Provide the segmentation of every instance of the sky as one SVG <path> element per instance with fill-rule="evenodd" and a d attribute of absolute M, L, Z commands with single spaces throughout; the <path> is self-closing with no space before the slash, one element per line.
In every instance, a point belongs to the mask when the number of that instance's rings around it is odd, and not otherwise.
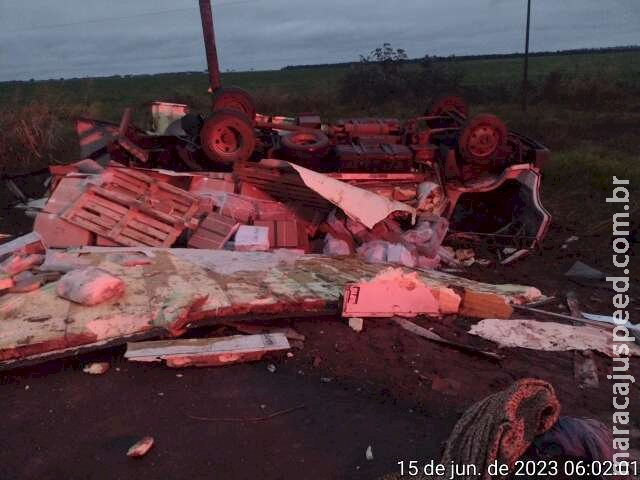
<path fill-rule="evenodd" d="M 353 61 L 387 41 L 397 48 L 404 48 L 410 57 L 520 52 L 524 50 L 525 0 L 212 0 L 220 66 L 222 70 L 276 69 L 289 65 Z M 197 0 L 0 0 L 0 81 L 206 70 L 206 65 Z M 531 51 L 542 51 L 640 44 L 640 0 L 532 0 Z"/>

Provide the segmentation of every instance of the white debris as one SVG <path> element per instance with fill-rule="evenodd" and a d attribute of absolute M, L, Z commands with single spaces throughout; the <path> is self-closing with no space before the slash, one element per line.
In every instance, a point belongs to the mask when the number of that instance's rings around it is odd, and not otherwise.
<path fill-rule="evenodd" d="M 357 253 L 360 258 L 366 262 L 371 263 L 385 263 L 387 260 L 387 254 L 388 242 L 380 240 L 377 240 L 365 243 L 357 249 Z"/>
<path fill-rule="evenodd" d="M 363 322 L 364 322 L 363 318 L 355 317 L 351 318 L 349 318 L 348 323 L 350 328 L 355 331 L 360 333 L 363 329 Z"/>
<path fill-rule="evenodd" d="M 140 440 L 130 447 L 127 452 L 127 456 L 133 458 L 138 458 L 142 457 L 147 454 L 154 444 L 154 438 L 150 436 L 145 436 Z"/>
<path fill-rule="evenodd" d="M 402 236 L 405 241 L 409 243 L 417 245 L 426 243 L 430 241 L 434 234 L 434 231 L 430 222 L 421 222 L 415 227 L 405 232 Z"/>
<path fill-rule="evenodd" d="M 372 447 L 373 446 L 369 445 L 366 450 L 365 455 L 366 460 L 370 461 L 373 460 L 374 456 L 373 457 Z"/>
<path fill-rule="evenodd" d="M 330 256 L 345 256 L 351 254 L 351 250 L 348 243 L 344 240 L 333 237 L 330 233 L 325 236 L 324 243 L 323 254 Z"/>
<path fill-rule="evenodd" d="M 400 264 L 412 268 L 416 266 L 416 258 L 414 253 L 410 251 L 407 247 L 399 243 L 389 244 L 387 250 L 387 262 L 391 263 L 395 263 Z"/>
<path fill-rule="evenodd" d="M 58 282 L 56 290 L 57 294 L 61 297 L 74 302 L 90 306 L 98 304 L 111 299 L 117 298 L 123 295 L 125 288 L 124 282 L 119 278 L 112 275 L 108 272 L 99 268 L 93 267 L 74 270 L 65 274 Z"/>
<path fill-rule="evenodd" d="M 369 228 L 373 228 L 376 224 L 385 219 L 392 213 L 397 211 L 409 213 L 414 224 L 416 216 L 416 210 L 412 207 L 401 202 L 390 200 L 382 196 L 364 189 L 360 188 L 289 162 L 287 163 L 296 170 L 305 185 L 341 209 L 347 216 Z"/>
<path fill-rule="evenodd" d="M 529 254 L 529 250 L 527 249 L 520 249 L 501 261 L 502 266 L 503 265 L 507 265 Z"/>
<path fill-rule="evenodd" d="M 88 364 L 83 367 L 83 372 L 93 375 L 100 375 L 105 373 L 110 369 L 110 364 L 106 362 L 94 362 Z"/>
<path fill-rule="evenodd" d="M 240 251 L 266 251 L 270 249 L 269 234 L 269 227 L 255 226 L 241 225 L 238 229 L 235 235 L 235 250 Z"/>
<path fill-rule="evenodd" d="M 528 319 L 485 319 L 472 326 L 469 333 L 495 342 L 502 347 L 516 347 L 547 351 L 594 350 L 613 357 L 613 337 L 600 329 L 589 326 L 576 326 L 550 322 L 544 322 Z M 640 347 L 634 344 L 629 344 L 629 356 L 640 356 Z"/>
<path fill-rule="evenodd" d="M 475 260 L 475 253 L 473 249 L 456 249 L 455 252 L 455 258 L 464 265 L 467 266 L 472 265 Z"/>
<path fill-rule="evenodd" d="M 419 210 L 431 212 L 437 211 L 437 209 L 442 203 L 444 199 L 444 195 L 441 186 L 433 182 L 428 181 L 419 184 L 417 190 L 418 201 L 417 208 Z"/>
<path fill-rule="evenodd" d="M 275 373 L 276 369 L 276 368 L 275 364 L 271 363 L 270 362 L 267 366 L 267 370 L 271 373 Z"/>

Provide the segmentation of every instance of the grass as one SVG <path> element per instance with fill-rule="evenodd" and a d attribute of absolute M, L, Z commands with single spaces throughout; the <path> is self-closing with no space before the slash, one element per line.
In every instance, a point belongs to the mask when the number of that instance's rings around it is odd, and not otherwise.
<path fill-rule="evenodd" d="M 510 127 L 544 141 L 553 151 L 552 161 L 545 170 L 544 201 L 560 212 L 566 221 L 574 220 L 575 205 L 588 207 L 594 216 L 603 217 L 606 207 L 604 200 L 613 174 L 629 176 L 637 199 L 640 182 L 640 163 L 637 158 L 640 141 L 640 51 L 532 57 L 530 63 L 530 77 L 532 85 L 532 105 L 525 115 L 518 105 L 522 60 L 516 58 L 454 60 L 446 63 L 448 67 L 462 73 L 462 85 L 472 99 L 472 113 L 488 111 L 498 114 Z M 44 167 L 54 159 L 65 163 L 78 157 L 72 119 L 81 114 L 118 121 L 125 107 L 133 107 L 135 122 L 144 126 L 150 102 L 158 100 L 186 103 L 202 113 L 208 111 L 208 76 L 203 73 L 174 73 L 159 75 L 0 83 L 0 170 L 9 173 L 20 173 L 39 164 Z M 342 76 L 349 71 L 347 66 L 324 66 L 276 71 L 223 73 L 223 84 L 243 87 L 253 93 L 260 112 L 290 115 L 306 111 L 319 112 L 326 120 L 344 116 L 395 116 L 403 118 L 421 114 L 427 103 L 399 99 L 383 103 L 374 102 L 361 109 L 337 101 L 337 92 Z M 44 133 L 52 147 L 35 155 L 28 148 L 14 149 L 10 156 L 1 147 L 18 139 L 9 124 L 22 114 L 31 112 L 55 116 L 55 121 L 38 123 L 54 130 Z M 579 214 L 576 225 L 584 225 L 593 219 Z M 549 78 L 552 71 L 561 77 L 550 84 Z M 554 98 L 547 98 L 549 83 L 553 89 Z M 564 200 L 571 200 L 573 207 L 565 207 Z M 29 145 L 28 138 L 21 147 Z"/>

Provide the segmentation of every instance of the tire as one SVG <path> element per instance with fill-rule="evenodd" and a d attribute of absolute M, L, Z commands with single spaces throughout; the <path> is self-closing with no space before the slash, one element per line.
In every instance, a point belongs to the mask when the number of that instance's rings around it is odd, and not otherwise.
<path fill-rule="evenodd" d="M 468 162 L 482 165 L 490 163 L 496 154 L 506 143 L 508 134 L 506 125 L 496 116 L 491 114 L 480 114 L 469 119 L 461 129 L 458 140 L 458 149 L 464 160 Z"/>
<path fill-rule="evenodd" d="M 428 116 L 440 116 L 449 111 L 454 110 L 460 113 L 464 117 L 468 117 L 468 108 L 466 102 L 461 96 L 455 95 L 448 95 L 437 98 L 430 106 L 425 113 Z"/>
<path fill-rule="evenodd" d="M 255 104 L 250 94 L 241 88 L 235 87 L 220 87 L 213 92 L 212 99 L 212 111 L 214 112 L 218 110 L 235 110 L 240 112 L 247 116 L 253 124 L 256 112 Z"/>
<path fill-rule="evenodd" d="M 250 120 L 243 114 L 235 110 L 216 110 L 205 121 L 200 133 L 200 140 L 203 152 L 210 161 L 228 164 L 246 161 L 251 157 L 255 147 L 255 134 Z"/>
<path fill-rule="evenodd" d="M 283 136 L 281 140 L 282 149 L 284 153 L 294 158 L 305 160 L 322 157 L 326 155 L 330 147 L 330 141 L 326 134 L 319 130 L 306 130 L 302 131 L 297 131 Z"/>

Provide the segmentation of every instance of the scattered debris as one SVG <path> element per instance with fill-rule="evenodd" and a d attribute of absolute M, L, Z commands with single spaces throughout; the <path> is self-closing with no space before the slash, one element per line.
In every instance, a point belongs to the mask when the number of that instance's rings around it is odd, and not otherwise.
<path fill-rule="evenodd" d="M 554 296 L 548 296 L 550 297 L 545 297 L 536 301 L 526 303 L 524 306 L 531 307 L 537 307 L 546 305 L 555 301 L 556 301 L 556 297 Z"/>
<path fill-rule="evenodd" d="M 35 275 L 30 271 L 26 270 L 14 276 L 13 279 L 14 284 L 6 291 L 9 293 L 27 293 L 38 289 L 45 281 L 45 277 L 42 275 Z"/>
<path fill-rule="evenodd" d="M 267 325 L 255 325 L 242 322 L 228 322 L 224 324 L 232 327 L 242 333 L 253 335 L 260 334 L 270 334 L 279 333 L 285 335 L 288 340 L 305 341 L 306 337 L 293 328 L 291 327 L 275 327 Z"/>
<path fill-rule="evenodd" d="M 519 310 L 526 311 L 532 313 L 536 313 L 557 318 L 563 319 L 569 321 L 573 324 L 577 322 L 582 324 L 587 325 L 593 326 L 597 328 L 606 328 L 608 327 L 597 321 L 586 318 L 583 313 L 580 317 L 576 316 L 572 316 L 531 307 L 527 305 L 514 305 L 514 308 Z M 560 307 L 564 307 L 563 305 L 559 305 Z"/>
<path fill-rule="evenodd" d="M 454 254 L 457 261 L 466 266 L 472 265 L 475 261 L 475 253 L 473 249 L 457 249 Z"/>
<path fill-rule="evenodd" d="M 357 332 L 361 332 L 363 329 L 364 319 L 362 318 L 356 317 L 352 317 L 348 319 L 348 324 L 351 329 Z"/>
<path fill-rule="evenodd" d="M 415 223 L 416 211 L 413 207 L 397 201 L 393 201 L 369 191 L 349 184 L 320 173 L 302 167 L 293 163 L 287 162 L 299 175 L 305 185 L 318 194 L 341 209 L 347 216 L 371 229 L 394 212 L 405 212 L 411 215 L 411 224 Z"/>
<path fill-rule="evenodd" d="M 439 214 L 443 212 L 445 196 L 442 188 L 438 183 L 427 181 L 419 184 L 417 188 L 417 204 L 416 208 L 419 210 Z"/>
<path fill-rule="evenodd" d="M 154 438 L 150 436 L 146 436 L 131 446 L 127 452 L 127 456 L 131 458 L 140 458 L 146 455 L 153 446 L 154 444 Z"/>
<path fill-rule="evenodd" d="M 105 373 L 110 369 L 110 364 L 106 362 L 93 362 L 88 364 L 83 367 L 83 372 L 93 375 L 100 375 Z"/>
<path fill-rule="evenodd" d="M 76 269 L 82 269 L 90 266 L 90 262 L 83 258 L 76 252 L 71 252 L 48 249 L 46 253 L 44 262 L 37 269 L 42 272 L 57 272 L 66 273 Z"/>
<path fill-rule="evenodd" d="M 564 275 L 573 279 L 584 280 L 603 280 L 607 277 L 604 273 L 580 261 L 576 261 L 572 266 Z"/>
<path fill-rule="evenodd" d="M 581 388 L 595 388 L 599 387 L 599 380 L 598 371 L 593 352 L 588 350 L 582 351 L 574 351 L 574 377 L 576 381 Z"/>
<path fill-rule="evenodd" d="M 108 300 L 116 299 L 122 296 L 125 290 L 125 284 L 121 279 L 100 268 L 94 267 L 89 267 L 82 269 L 72 270 L 64 275 L 57 284 L 56 291 L 59 296 L 65 299 L 84 305 L 91 306 L 99 304 Z"/>
<path fill-rule="evenodd" d="M 346 256 L 352 254 L 351 249 L 348 242 L 339 238 L 335 238 L 330 232 L 325 237 L 323 251 L 323 255 L 334 256 Z"/>
<path fill-rule="evenodd" d="M 234 244 L 237 251 L 266 251 L 270 249 L 269 236 L 269 229 L 266 227 L 241 225 L 236 232 Z"/>
<path fill-rule="evenodd" d="M 516 251 L 501 261 L 501 265 L 508 265 L 528 255 L 531 252 L 527 249 L 521 249 Z"/>
<path fill-rule="evenodd" d="M 166 249 L 150 249 L 152 264 L 133 269 L 109 261 L 112 254 L 128 251 L 109 247 L 82 247 L 81 256 L 97 268 L 108 272 L 125 283 L 124 293 L 117 300 L 90 307 L 80 306 L 55 294 L 63 279 L 28 294 L 5 294 L 0 297 L 0 316 L 5 334 L 0 339 L 0 368 L 28 359 L 42 361 L 49 355 L 86 349 L 95 349 L 107 345 L 125 343 L 130 336 L 156 337 L 163 334 L 182 335 L 188 326 L 195 327 L 208 323 L 288 316 L 292 318 L 302 315 L 330 315 L 340 313 L 341 297 L 347 284 L 357 281 L 367 282 L 389 267 L 384 265 L 367 264 L 352 256 L 343 258 L 276 252 L 237 252 L 220 250 Z M 424 300 L 402 287 L 418 286 L 417 291 L 429 291 L 433 300 L 427 305 L 435 314 L 460 313 L 465 315 L 473 312 L 468 308 L 479 294 L 484 300 L 496 298 L 505 306 L 540 298 L 540 292 L 530 287 L 486 284 L 435 271 L 416 271 L 400 268 L 377 277 L 376 281 L 404 291 L 403 295 L 424 304 Z M 31 318 L 42 317 L 44 310 L 51 316 L 37 324 Z M 402 306 L 388 306 L 393 316 Z M 393 287 L 394 278 L 401 281 Z M 139 251 L 139 246 L 128 250 Z"/>
<path fill-rule="evenodd" d="M 372 447 L 373 446 L 369 445 L 366 450 L 365 455 L 366 460 L 368 461 L 372 461 L 374 457 L 373 454 Z"/>
<path fill-rule="evenodd" d="M 44 255 L 38 254 L 26 254 L 22 255 L 18 253 L 15 253 L 0 264 L 0 273 L 10 276 L 14 276 L 20 273 L 30 269 L 44 262 Z"/>
<path fill-rule="evenodd" d="M 399 318 L 395 318 L 394 321 L 403 328 L 408 331 L 422 337 L 435 342 L 453 347 L 455 349 L 482 356 L 494 360 L 500 360 L 504 357 L 495 353 L 482 350 L 466 345 L 450 341 L 443 338 L 437 334 L 414 323 L 405 319 Z"/>
<path fill-rule="evenodd" d="M 544 322 L 528 319 L 503 320 L 499 319 L 485 319 L 472 326 L 469 333 L 492 341 L 503 347 L 516 347 L 549 351 L 594 350 L 611 357 L 613 356 L 613 341 L 610 335 L 603 335 L 601 330 L 587 326 L 575 326 L 549 322 Z M 640 347 L 636 345 L 629 345 L 630 355 L 640 356 Z"/>
<path fill-rule="evenodd" d="M 585 312 L 581 312 L 581 315 L 583 318 L 592 322 L 600 322 L 609 324 L 614 326 L 618 326 L 618 324 L 612 316 L 593 314 Z M 625 325 L 626 328 L 636 336 L 636 339 L 640 339 L 640 325 L 627 322 Z"/>
<path fill-rule="evenodd" d="M 251 335 L 245 336 L 241 335 L 216 338 L 192 339 L 128 343 L 125 358 L 130 360 L 147 362 L 164 360 L 168 366 L 176 368 L 190 366 L 214 366 L 260 360 L 265 353 L 291 348 L 285 334 L 273 334 Z"/>
<path fill-rule="evenodd" d="M 570 243 L 571 243 L 575 242 L 579 240 L 579 237 L 575 236 L 571 236 L 567 238 L 561 247 L 561 249 L 567 249 Z"/>

